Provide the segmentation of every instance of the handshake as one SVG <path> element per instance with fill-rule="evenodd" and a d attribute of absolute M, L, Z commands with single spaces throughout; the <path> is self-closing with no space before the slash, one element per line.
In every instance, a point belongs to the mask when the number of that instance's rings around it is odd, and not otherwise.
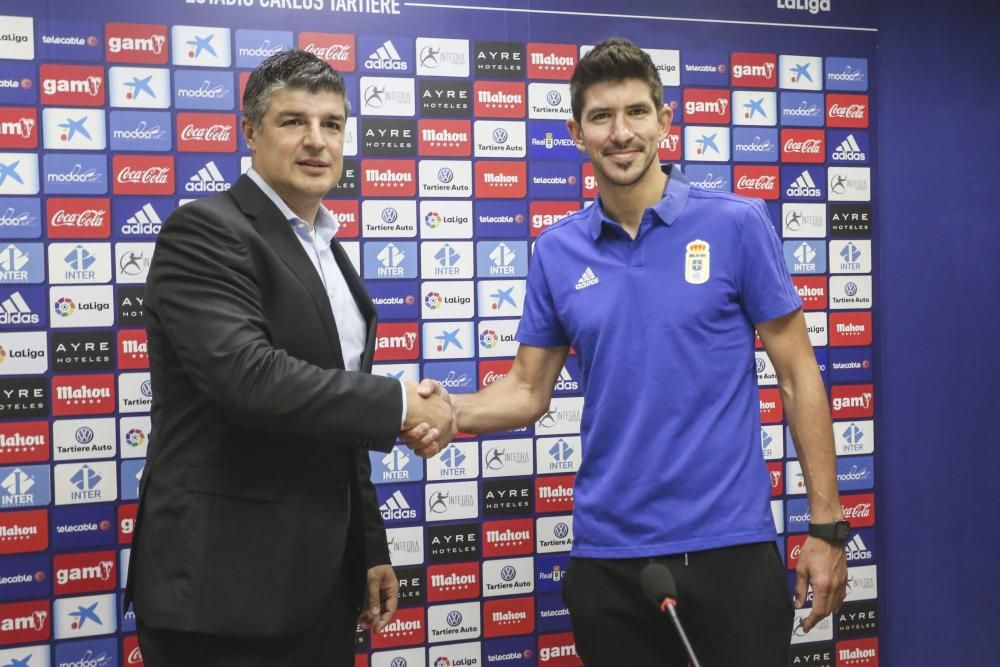
<path fill-rule="evenodd" d="M 415 454 L 426 459 L 434 456 L 447 447 L 458 430 L 457 420 L 448 391 L 438 382 L 425 378 L 418 384 L 408 381 L 404 382 L 407 398 L 407 413 L 398 438 L 410 447 Z"/>

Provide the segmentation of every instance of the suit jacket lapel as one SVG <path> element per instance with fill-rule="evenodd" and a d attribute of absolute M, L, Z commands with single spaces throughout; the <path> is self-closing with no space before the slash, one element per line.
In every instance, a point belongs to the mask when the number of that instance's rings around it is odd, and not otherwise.
<path fill-rule="evenodd" d="M 345 368 L 337 329 L 326 291 L 316 270 L 288 222 L 274 204 L 249 177 L 242 175 L 229 191 L 240 209 L 249 219 L 274 252 L 279 256 L 301 283 L 312 298 L 335 360 L 339 368 Z"/>
<path fill-rule="evenodd" d="M 372 364 L 375 344 L 377 321 L 377 316 L 375 308 L 367 291 L 361 279 L 340 243 L 335 238 L 331 243 L 332 250 L 337 263 L 364 320 L 366 327 L 366 342 L 361 364 L 361 370 L 370 371 Z"/>

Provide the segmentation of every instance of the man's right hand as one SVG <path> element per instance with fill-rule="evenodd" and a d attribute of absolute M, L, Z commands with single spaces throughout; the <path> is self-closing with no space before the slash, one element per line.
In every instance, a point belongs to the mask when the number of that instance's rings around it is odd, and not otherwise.
<path fill-rule="evenodd" d="M 407 414 L 399 437 L 419 456 L 426 458 L 434 456 L 447 446 L 457 431 L 455 420 L 447 390 L 438 383 L 425 379 L 418 385 L 409 381 L 405 382 L 407 394 Z"/>

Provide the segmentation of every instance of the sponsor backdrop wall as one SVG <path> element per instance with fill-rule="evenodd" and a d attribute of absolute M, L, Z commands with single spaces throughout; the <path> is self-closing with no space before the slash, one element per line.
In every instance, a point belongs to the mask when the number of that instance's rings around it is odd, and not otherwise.
<path fill-rule="evenodd" d="M 662 161 L 680 164 L 695 185 L 765 199 L 784 248 L 785 260 L 805 304 L 811 341 L 832 401 L 844 511 L 854 527 L 849 541 L 850 591 L 844 610 L 809 633 L 793 632 L 793 664 L 866 667 L 878 664 L 874 474 L 876 423 L 873 374 L 874 172 L 873 94 L 874 14 L 868 3 L 824 0 L 763 0 L 736 8 L 674 2 L 669 17 L 656 2 L 633 2 L 619 15 L 594 0 L 575 2 L 572 12 L 516 2 L 457 7 L 392 0 L 164 0 L 147 6 L 115 0 L 96 6 L 9 2 L 0 18 L 0 665 L 140 665 L 132 615 L 118 610 L 150 426 L 150 392 L 142 307 L 144 281 L 161 221 L 188 199 L 224 191 L 250 163 L 239 129 L 241 92 L 249 71 L 273 51 L 293 47 L 311 49 L 345 74 L 352 109 L 343 180 L 325 202 L 342 224 L 338 235 L 368 285 L 381 317 L 375 372 L 405 378 L 436 377 L 453 392 L 471 392 L 503 376 L 510 367 L 532 241 L 542 230 L 595 196 L 594 171 L 566 137 L 570 73 L 588 46 L 611 34 L 626 35 L 651 52 L 676 122 L 660 149 Z M 580 459 L 581 374 L 573 356 L 561 373 L 550 409 L 531 429 L 461 439 L 426 464 L 403 447 L 372 456 L 373 476 L 402 588 L 402 610 L 382 634 L 358 634 L 357 664 L 377 667 L 578 665 L 566 612 L 558 593 L 572 538 L 573 481 Z M 802 477 L 769 359 L 757 352 L 763 450 L 773 481 L 773 513 L 791 578 L 808 520 Z"/>

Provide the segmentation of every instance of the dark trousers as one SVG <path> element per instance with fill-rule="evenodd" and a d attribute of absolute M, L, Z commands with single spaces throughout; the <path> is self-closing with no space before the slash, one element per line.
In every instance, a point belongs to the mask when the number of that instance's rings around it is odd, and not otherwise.
<path fill-rule="evenodd" d="M 232 637 L 154 628 L 137 620 L 137 633 L 145 667 L 353 667 L 355 630 L 359 611 L 358 605 L 350 601 L 359 596 L 351 595 L 343 572 L 331 598 L 326 613 L 317 615 L 316 622 L 302 634 L 288 637 L 262 638 Z"/>
<path fill-rule="evenodd" d="M 640 570 L 652 560 L 665 564 L 677 583 L 678 599 L 676 610 L 702 667 L 787 667 L 794 614 L 786 571 L 773 543 L 766 542 L 650 559 L 596 559 L 572 558 L 564 581 L 563 596 L 570 612 L 577 652 L 586 667 L 688 667 L 687 653 L 668 616 L 658 611 L 643 594 L 639 581 Z"/>

